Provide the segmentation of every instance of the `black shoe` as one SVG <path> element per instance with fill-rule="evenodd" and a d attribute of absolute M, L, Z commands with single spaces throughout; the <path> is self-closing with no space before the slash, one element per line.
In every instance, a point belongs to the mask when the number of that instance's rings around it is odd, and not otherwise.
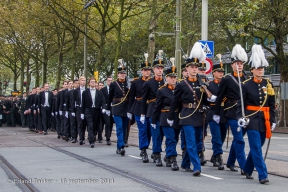
<path fill-rule="evenodd" d="M 246 173 L 246 179 L 254 179 L 254 177 L 253 176 Z"/>
<path fill-rule="evenodd" d="M 151 155 L 151 159 L 153 159 L 153 163 L 156 163 L 156 159 L 155 154 L 152 153 Z"/>
<path fill-rule="evenodd" d="M 193 172 L 191 168 L 189 168 L 191 167 L 187 168 L 181 166 L 181 168 L 185 170 L 187 172 Z"/>
<path fill-rule="evenodd" d="M 200 160 L 200 162 L 202 166 L 206 164 L 207 163 L 205 159 L 204 152 L 200 152 L 198 153 Z"/>
<path fill-rule="evenodd" d="M 156 166 L 160 167 L 163 166 L 161 157 L 161 153 L 157 153 L 156 155 L 155 153 L 155 159 L 154 159 L 156 162 Z"/>
<path fill-rule="evenodd" d="M 238 172 L 238 169 L 233 166 L 226 165 L 226 167 L 230 169 L 230 170 L 234 172 Z"/>
<path fill-rule="evenodd" d="M 59 135 L 57 137 L 59 140 L 61 136 Z"/>
<path fill-rule="evenodd" d="M 164 162 L 166 162 L 166 167 L 171 167 L 172 163 L 171 159 L 166 157 L 165 155 L 164 158 Z"/>
<path fill-rule="evenodd" d="M 93 148 L 94 148 L 94 143 L 90 144 L 90 147 Z"/>
<path fill-rule="evenodd" d="M 170 157 L 171 165 L 171 170 L 174 171 L 178 171 L 179 169 L 176 158 L 176 156 L 172 156 Z"/>
<path fill-rule="evenodd" d="M 261 184 L 266 184 L 264 183 L 269 182 L 268 178 L 264 178 L 266 179 L 263 179 L 259 181 Z"/>
<path fill-rule="evenodd" d="M 83 145 L 83 141 L 81 140 L 80 139 L 79 145 Z"/>
<path fill-rule="evenodd" d="M 142 149 L 140 152 L 140 157 L 144 157 L 143 156 L 146 152 L 147 154 L 146 149 Z"/>
<path fill-rule="evenodd" d="M 107 145 L 111 145 L 111 141 L 109 141 L 111 140 L 107 141 Z"/>
<path fill-rule="evenodd" d="M 125 142 L 124 147 L 129 147 L 129 145 L 130 144 L 126 143 Z"/>
<path fill-rule="evenodd" d="M 98 140 L 99 143 L 102 143 L 102 140 Z"/>
<path fill-rule="evenodd" d="M 210 161 L 213 165 L 213 167 L 218 167 L 218 162 L 216 160 L 216 156 L 212 156 L 210 160 Z"/>
<path fill-rule="evenodd" d="M 220 154 L 216 156 L 216 161 L 218 165 L 218 170 L 224 170 L 224 168 L 222 156 L 221 154 Z"/>
<path fill-rule="evenodd" d="M 63 137 L 61 138 L 67 142 L 69 141 L 69 138 L 65 136 L 61 136 Z"/>
<path fill-rule="evenodd" d="M 245 171 L 241 169 L 241 175 L 246 175 L 246 172 Z"/>
<path fill-rule="evenodd" d="M 125 154 L 125 149 L 123 148 L 122 147 L 120 152 L 121 156 L 124 156 Z"/>
<path fill-rule="evenodd" d="M 202 173 L 198 170 L 197 170 L 193 172 L 193 176 L 198 176 Z"/>
<path fill-rule="evenodd" d="M 76 139 L 74 139 L 73 138 L 72 143 L 76 143 Z"/>
<path fill-rule="evenodd" d="M 144 151 L 142 157 L 142 162 L 144 163 L 148 163 L 149 161 L 148 155 L 146 151 L 146 149 L 145 149 L 141 150 L 141 154 L 142 152 L 143 151 Z"/>

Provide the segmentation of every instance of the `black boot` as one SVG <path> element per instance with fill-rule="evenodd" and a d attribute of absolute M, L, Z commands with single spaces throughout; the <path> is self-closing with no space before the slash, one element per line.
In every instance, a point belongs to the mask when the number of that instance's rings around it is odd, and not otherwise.
<path fill-rule="evenodd" d="M 142 149 L 144 150 L 141 150 L 142 155 L 142 159 L 143 163 L 148 163 L 149 161 L 148 155 L 146 151 L 146 149 Z M 142 151 L 143 151 L 143 152 L 142 153 Z"/>
<path fill-rule="evenodd" d="M 210 161 L 213 165 L 213 167 L 218 167 L 218 162 L 216 160 L 216 156 L 212 156 L 210 160 Z"/>
<path fill-rule="evenodd" d="M 142 149 L 140 153 L 140 157 L 144 157 L 142 156 L 146 153 L 146 149 Z"/>
<path fill-rule="evenodd" d="M 166 161 L 166 167 L 171 167 L 172 161 L 171 162 L 171 157 L 168 157 L 168 159 L 165 155 L 164 160 L 165 163 Z"/>
<path fill-rule="evenodd" d="M 170 158 L 171 164 L 172 162 L 171 166 L 171 170 L 174 171 L 178 171 L 179 169 L 176 159 L 176 156 L 171 156 Z"/>
<path fill-rule="evenodd" d="M 216 160 L 218 165 L 218 170 L 224 170 L 224 168 L 222 156 L 221 154 L 220 154 L 216 156 Z"/>
<path fill-rule="evenodd" d="M 155 153 L 155 158 L 154 159 L 156 162 L 156 166 L 160 166 L 158 167 L 163 166 L 161 157 L 161 153 L 157 153 L 156 155 Z"/>
<path fill-rule="evenodd" d="M 207 163 L 205 159 L 204 152 L 200 152 L 198 153 L 200 160 L 200 162 L 202 166 L 206 164 Z"/>
<path fill-rule="evenodd" d="M 151 155 L 151 159 L 153 159 L 153 163 L 156 163 L 156 156 L 153 152 Z"/>

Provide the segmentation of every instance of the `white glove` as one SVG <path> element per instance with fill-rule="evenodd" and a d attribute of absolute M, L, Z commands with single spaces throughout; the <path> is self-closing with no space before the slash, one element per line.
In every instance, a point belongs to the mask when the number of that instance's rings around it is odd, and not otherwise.
<path fill-rule="evenodd" d="M 156 124 L 151 124 L 151 125 L 155 130 L 156 128 Z"/>
<path fill-rule="evenodd" d="M 68 112 L 66 111 L 65 113 L 65 117 L 68 118 Z"/>
<path fill-rule="evenodd" d="M 207 101 L 211 102 L 215 102 L 217 97 L 218 96 L 212 95 L 211 98 L 207 98 Z"/>
<path fill-rule="evenodd" d="M 174 120 L 171 120 L 167 119 L 167 123 L 172 127 L 172 126 L 174 122 Z"/>
<path fill-rule="evenodd" d="M 272 131 L 275 129 L 276 125 L 276 123 L 272 123 L 271 130 Z"/>
<path fill-rule="evenodd" d="M 51 115 L 54 116 L 54 113 L 52 111 Z"/>
<path fill-rule="evenodd" d="M 132 119 L 132 114 L 127 112 L 127 116 L 131 121 Z"/>
<path fill-rule="evenodd" d="M 84 119 L 84 114 L 80 114 L 82 115 L 80 116 L 83 121 Z"/>
<path fill-rule="evenodd" d="M 73 115 L 71 116 L 75 117 L 75 113 L 74 112 L 70 114 Z"/>
<path fill-rule="evenodd" d="M 59 111 L 59 115 L 62 115 L 62 111 Z"/>
<path fill-rule="evenodd" d="M 106 110 L 106 115 L 109 116 L 110 116 L 110 110 Z"/>
<path fill-rule="evenodd" d="M 246 118 L 241 117 L 238 121 L 238 126 L 240 127 L 244 127 L 244 128 L 249 124 L 249 120 L 250 119 Z"/>
<path fill-rule="evenodd" d="M 145 116 L 141 116 L 140 119 L 140 121 L 143 125 L 145 122 Z"/>
<path fill-rule="evenodd" d="M 58 112 L 55 112 L 55 115 L 58 115 Z"/>
<path fill-rule="evenodd" d="M 104 109 L 102 109 L 102 113 L 105 114 L 106 110 Z"/>
<path fill-rule="evenodd" d="M 213 120 L 217 123 L 219 124 L 220 120 L 220 116 L 218 115 L 213 115 Z"/>

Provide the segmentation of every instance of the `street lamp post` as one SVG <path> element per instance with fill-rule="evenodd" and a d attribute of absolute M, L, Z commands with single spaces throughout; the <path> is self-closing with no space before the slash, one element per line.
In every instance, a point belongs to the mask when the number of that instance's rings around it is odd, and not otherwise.
<path fill-rule="evenodd" d="M 180 39 L 181 25 L 181 18 L 182 20 L 181 11 L 181 0 L 177 0 L 176 5 L 176 19 L 175 34 L 176 38 L 175 47 L 175 62 L 177 69 L 178 78 L 181 78 L 181 43 Z"/>
<path fill-rule="evenodd" d="M 201 32 L 201 39 L 204 40 L 208 40 L 208 0 L 202 0 L 202 22 L 201 27 L 202 25 Z"/>
<path fill-rule="evenodd" d="M 84 33 L 84 75 L 86 78 L 87 80 L 87 30 L 88 14 L 86 7 L 85 10 L 85 18 Z M 86 0 L 84 0 L 84 4 L 86 4 Z"/>

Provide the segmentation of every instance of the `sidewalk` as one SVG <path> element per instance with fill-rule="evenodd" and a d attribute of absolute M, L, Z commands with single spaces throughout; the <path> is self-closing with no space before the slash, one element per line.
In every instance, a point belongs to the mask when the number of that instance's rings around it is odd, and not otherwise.
<path fill-rule="evenodd" d="M 279 133 L 288 134 L 288 127 L 276 127 L 273 132 L 274 133 Z"/>

